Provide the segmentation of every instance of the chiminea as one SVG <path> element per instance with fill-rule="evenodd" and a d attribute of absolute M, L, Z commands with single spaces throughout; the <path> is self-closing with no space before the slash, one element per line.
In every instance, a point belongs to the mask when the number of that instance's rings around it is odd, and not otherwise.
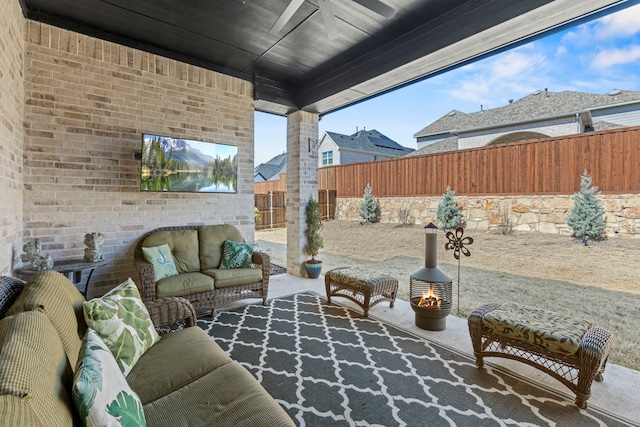
<path fill-rule="evenodd" d="M 425 266 L 417 271 L 410 275 L 410 302 L 415 315 L 415 323 L 419 328 L 434 331 L 441 331 L 446 329 L 446 317 L 450 313 L 452 305 L 452 280 L 437 268 L 437 234 L 438 228 L 432 222 L 424 227 L 426 231 L 425 246 Z"/>

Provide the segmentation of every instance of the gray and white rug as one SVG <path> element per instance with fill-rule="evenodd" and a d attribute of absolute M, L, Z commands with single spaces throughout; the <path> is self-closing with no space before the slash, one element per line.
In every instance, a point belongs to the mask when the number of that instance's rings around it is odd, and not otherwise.
<path fill-rule="evenodd" d="M 390 324 L 371 318 L 363 318 L 360 314 L 338 305 L 327 305 L 325 298 L 309 291 L 282 298 L 271 300 L 269 306 L 251 305 L 229 310 L 218 310 L 215 317 L 200 317 L 197 324 L 210 334 L 229 355 L 253 373 L 270 394 L 280 403 L 299 426 L 532 426 L 629 426 L 625 422 L 594 408 L 579 410 L 567 396 L 561 396 L 496 369 L 489 368 L 477 369 L 473 358 L 424 339 Z"/>

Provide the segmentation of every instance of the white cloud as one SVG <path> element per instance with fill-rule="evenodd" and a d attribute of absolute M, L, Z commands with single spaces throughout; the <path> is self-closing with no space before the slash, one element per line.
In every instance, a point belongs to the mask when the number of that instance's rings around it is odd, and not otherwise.
<path fill-rule="evenodd" d="M 608 15 L 596 21 L 593 29 L 594 37 L 599 40 L 605 40 L 613 38 L 626 37 L 633 36 L 640 31 L 640 5 L 635 5 L 610 15 Z"/>
<path fill-rule="evenodd" d="M 598 69 L 609 68 L 616 65 L 633 63 L 640 58 L 640 45 L 631 45 L 623 48 L 609 49 L 600 51 L 596 54 L 591 62 L 591 67 Z"/>
<path fill-rule="evenodd" d="M 557 56 L 561 56 L 565 55 L 568 51 L 566 47 L 563 45 L 559 46 L 558 47 L 556 50 L 556 54 Z"/>

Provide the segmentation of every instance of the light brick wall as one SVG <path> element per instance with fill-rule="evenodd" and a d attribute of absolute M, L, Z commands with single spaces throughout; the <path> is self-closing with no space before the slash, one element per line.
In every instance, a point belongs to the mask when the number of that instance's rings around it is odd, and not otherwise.
<path fill-rule="evenodd" d="M 14 267 L 19 261 L 19 256 L 22 251 L 22 213 L 23 207 L 22 194 L 23 154 L 24 72 L 24 36 L 26 23 L 18 1 L 3 0 L 0 15 L 0 275 L 11 275 Z"/>
<path fill-rule="evenodd" d="M 105 234 L 104 254 L 110 264 L 95 271 L 92 282 L 97 288 L 95 294 L 100 294 L 129 277 L 138 278 L 132 264 L 132 251 L 137 238 L 149 229 L 171 225 L 230 223 L 238 226 L 248 242 L 254 240 L 253 199 L 253 122 L 254 108 L 251 83 L 169 59 L 36 22 L 30 21 L 27 28 L 25 88 L 24 240 L 39 238 L 43 241 L 43 250 L 55 259 L 83 258 L 83 234 L 96 231 Z M 140 160 L 134 160 L 134 153 L 140 151 L 142 132 L 215 142 L 239 146 L 238 194 L 149 193 L 139 191 Z"/>
<path fill-rule="evenodd" d="M 492 197 L 480 196 L 456 196 L 456 201 L 461 206 L 467 229 L 478 230 L 498 230 L 508 217 L 513 231 L 534 231 L 552 234 L 570 235 L 573 231 L 566 223 L 566 218 L 573 206 L 572 195 L 528 196 L 496 196 Z M 625 195 L 600 195 L 599 198 L 605 210 L 604 217 L 606 225 L 605 231 L 608 236 L 622 238 L 640 238 L 640 194 L 627 194 Z M 417 224 L 438 223 L 436 219 L 437 207 L 443 197 L 389 197 L 378 198 L 381 208 L 382 222 L 403 223 L 409 218 L 409 222 Z M 362 220 L 359 216 L 359 208 L 362 198 L 339 198 L 336 202 L 336 219 L 349 220 Z"/>

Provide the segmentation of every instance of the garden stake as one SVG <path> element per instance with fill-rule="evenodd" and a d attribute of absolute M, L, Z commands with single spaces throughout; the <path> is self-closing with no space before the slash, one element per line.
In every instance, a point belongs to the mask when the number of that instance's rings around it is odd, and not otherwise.
<path fill-rule="evenodd" d="M 458 262 L 457 299 L 457 306 L 458 316 L 460 313 L 460 265 L 460 252 L 466 256 L 470 256 L 470 251 L 465 246 L 473 243 L 473 238 L 469 237 L 463 238 L 464 230 L 462 227 L 458 227 L 455 232 L 455 234 L 451 231 L 447 232 L 446 235 L 448 241 L 445 245 L 445 250 L 454 250 L 454 257 Z"/>

